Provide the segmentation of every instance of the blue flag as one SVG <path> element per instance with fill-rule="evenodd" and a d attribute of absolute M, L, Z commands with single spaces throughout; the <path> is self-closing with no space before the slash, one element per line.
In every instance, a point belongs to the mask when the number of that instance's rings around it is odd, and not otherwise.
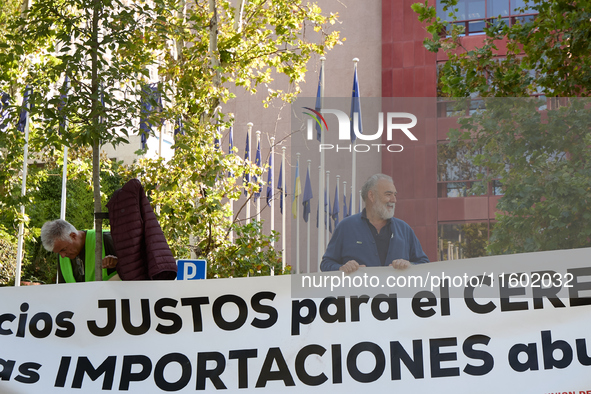
<path fill-rule="evenodd" d="M 176 121 L 175 123 L 174 136 L 179 135 L 184 135 L 183 124 L 182 118 L 179 116 Z"/>
<path fill-rule="evenodd" d="M 311 184 L 309 172 L 309 169 L 307 172 L 303 196 L 303 218 L 306 223 L 308 222 L 310 211 L 310 201 L 313 197 L 312 189 Z"/>
<path fill-rule="evenodd" d="M 335 229 L 338 224 L 339 222 L 339 215 L 340 207 L 338 191 L 338 185 L 335 185 L 335 194 L 332 213 L 331 212 L 331 217 L 334 221 L 334 222 Z"/>
<path fill-rule="evenodd" d="M 1 92 L 0 93 L 0 132 L 4 132 L 8 126 L 9 114 L 9 109 L 10 97 L 7 93 Z"/>
<path fill-rule="evenodd" d="M 247 132 L 246 141 L 245 154 L 244 158 L 245 162 L 250 160 L 250 159 L 249 136 Z M 247 195 L 246 185 L 250 180 L 250 173 L 247 171 L 244 176 L 243 180 L 243 184 L 245 188 L 244 190 L 244 194 Z"/>
<path fill-rule="evenodd" d="M 329 231 L 332 235 L 332 228 L 331 211 L 332 213 L 331 207 L 330 196 L 328 196 L 328 210 L 325 214 L 325 220 L 328 220 L 328 222 Z M 325 192 L 325 198 L 326 196 L 326 190 Z M 326 205 L 325 208 L 326 210 Z"/>
<path fill-rule="evenodd" d="M 353 84 L 352 93 L 351 107 L 350 118 L 350 124 L 351 142 L 356 141 L 356 136 L 354 132 L 354 127 L 357 128 L 358 133 L 362 133 L 362 120 L 360 104 L 359 90 L 357 74 L 357 67 L 355 67 Z M 354 123 L 354 115 L 356 112 L 358 115 L 358 121 Z"/>
<path fill-rule="evenodd" d="M 260 140 L 257 145 L 257 150 L 255 158 L 255 163 L 258 168 L 262 167 L 261 166 L 261 159 Z M 262 186 L 258 181 L 258 177 L 256 174 L 253 178 L 253 182 L 258 185 L 258 190 L 254 195 L 254 199 L 255 203 L 256 201 L 260 196 L 260 194 L 262 187 Z"/>
<path fill-rule="evenodd" d="M 327 194 L 325 189 L 324 196 L 324 210 L 325 214 L 324 219 L 324 225 L 326 229 L 327 220 L 327 216 L 329 216 L 327 210 Z M 319 223 L 319 200 L 318 203 L 316 227 L 318 227 Z M 331 230 L 332 233 L 332 226 L 330 226 Z M 330 211 L 330 207 L 328 210 Z"/>
<path fill-rule="evenodd" d="M 29 115 L 30 108 L 27 109 L 27 105 L 29 104 L 30 97 L 32 93 L 32 90 L 28 85 L 26 89 L 23 96 L 22 109 L 19 115 L 19 120 L 17 126 L 17 130 L 22 132 L 26 131 L 25 130 L 27 119 Z"/>
<path fill-rule="evenodd" d="M 319 79 L 317 91 L 317 96 L 315 106 L 315 110 L 319 112 L 321 111 L 322 107 L 322 91 L 321 87 L 323 86 L 322 74 L 323 70 L 323 66 L 321 64 Z M 316 126 L 317 135 L 317 139 L 320 143 L 321 139 L 321 127 L 319 123 L 317 123 Z"/>
<path fill-rule="evenodd" d="M 267 205 L 269 205 L 269 207 L 273 196 L 273 186 L 272 182 L 273 176 L 273 157 L 272 153 L 269 157 L 269 167 L 268 171 L 267 188 L 266 193 Z"/>
<path fill-rule="evenodd" d="M 344 187 L 343 200 L 343 219 L 349 216 L 350 216 L 349 212 L 347 208 L 347 201 L 346 194 L 346 190 Z"/>
<path fill-rule="evenodd" d="M 233 150 L 233 126 L 231 126 L 229 130 L 229 146 L 228 155 L 230 155 L 234 153 Z M 228 175 L 229 177 L 233 177 L 233 173 L 230 171 L 229 170 Z"/>
<path fill-rule="evenodd" d="M 220 141 L 219 136 L 221 132 L 219 126 L 216 129 L 214 141 L 214 144 L 215 150 L 219 150 L 220 148 Z"/>
<path fill-rule="evenodd" d="M 280 190 L 280 211 L 283 215 L 283 197 L 284 191 L 283 193 L 282 176 L 283 178 L 282 171 L 282 165 L 281 163 L 278 181 L 277 189 Z"/>
<path fill-rule="evenodd" d="M 153 112 L 160 111 L 162 106 L 162 103 L 159 90 L 157 84 L 147 84 L 142 87 L 142 97 L 140 105 L 141 106 L 140 115 L 140 125 L 141 145 L 141 149 L 146 149 L 146 143 L 152 127 L 152 124 L 149 119 Z"/>
<path fill-rule="evenodd" d="M 62 87 L 62 91 L 60 95 L 60 103 L 58 107 L 58 111 L 60 112 L 64 111 L 64 108 L 66 104 L 68 97 L 68 93 L 70 86 L 70 81 L 68 76 L 66 74 L 65 78 L 64 83 Z M 67 118 L 65 114 L 64 113 L 61 117 L 59 124 L 60 135 L 61 134 L 61 130 L 65 130 L 66 126 Z"/>

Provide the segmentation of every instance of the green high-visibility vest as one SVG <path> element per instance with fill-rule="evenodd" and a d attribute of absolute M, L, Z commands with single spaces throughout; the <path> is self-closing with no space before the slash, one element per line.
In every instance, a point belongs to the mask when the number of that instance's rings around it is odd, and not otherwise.
<path fill-rule="evenodd" d="M 95 248 L 96 238 L 94 230 L 86 230 L 85 247 L 85 282 L 95 281 Z M 59 260 L 61 271 L 65 281 L 68 283 L 75 283 L 76 281 L 73 272 L 71 260 L 66 257 L 62 258 L 60 255 Z M 107 269 L 102 269 L 103 282 L 107 280 L 116 274 L 116 272 L 109 274 L 107 273 Z M 103 240 L 102 251 L 102 258 L 106 256 L 104 242 Z"/>

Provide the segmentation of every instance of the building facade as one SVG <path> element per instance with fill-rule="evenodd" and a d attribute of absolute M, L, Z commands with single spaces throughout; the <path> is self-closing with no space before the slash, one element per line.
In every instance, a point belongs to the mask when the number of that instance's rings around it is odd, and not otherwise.
<path fill-rule="evenodd" d="M 438 100 L 437 77 L 438 66 L 447 60 L 444 54 L 428 52 L 422 43 L 428 32 L 410 7 L 416 0 L 369 0 L 362 2 L 346 2 L 334 0 L 319 0 L 318 5 L 326 12 L 338 13 L 340 22 L 335 28 L 341 32 L 343 43 L 327 53 L 325 64 L 324 98 L 351 98 L 354 58 L 358 58 L 358 75 L 361 98 L 402 98 L 425 99 L 429 105 L 418 105 L 417 111 L 425 122 L 415 132 L 419 140 L 408 143 L 404 136 L 394 137 L 393 142 L 404 142 L 404 154 L 381 153 L 376 155 L 361 155 L 356 173 L 358 190 L 365 178 L 378 171 L 392 176 L 399 192 L 395 216 L 405 221 L 413 228 L 430 260 L 434 261 L 481 256 L 493 225 L 501 188 L 494 182 L 484 185 L 477 181 L 478 173 L 486 170 L 474 167 L 465 156 L 464 147 L 449 149 L 447 145 L 447 132 L 458 125 L 456 120 L 446 108 L 445 101 Z M 291 119 L 293 112 L 289 105 L 273 102 L 269 108 L 262 107 L 263 92 L 253 97 L 236 89 L 237 98 L 224 106 L 223 112 L 232 113 L 235 120 L 233 139 L 239 155 L 243 158 L 248 123 L 252 123 L 251 159 L 256 149 L 256 131 L 260 130 L 262 161 L 266 164 L 274 146 L 273 170 L 275 187 L 279 178 L 282 148 L 286 147 L 286 167 L 283 174 L 291 173 L 286 183 L 287 195 L 283 215 L 287 216 L 286 231 L 280 235 L 287 239 L 286 255 L 293 259 L 298 248 L 301 253 L 301 265 L 305 266 L 304 243 L 296 244 L 295 238 L 306 239 L 307 226 L 302 223 L 298 228 L 291 213 L 297 153 L 290 141 L 295 131 Z M 501 15 L 507 23 L 514 23 L 515 19 L 532 17 L 518 12 L 524 2 L 515 0 L 460 0 L 457 22 L 466 28 L 463 45 L 469 48 L 483 43 L 482 29 L 493 15 Z M 310 61 L 301 97 L 316 97 L 320 68 L 320 58 L 316 55 Z M 260 203 L 265 232 L 282 231 L 282 217 L 276 200 L 273 216 L 265 202 Z M 350 167 L 341 171 L 342 163 L 335 162 L 331 173 L 332 181 L 339 175 L 341 184 L 345 181 L 351 184 Z M 313 229 L 311 271 L 317 271 L 318 240 Z M 302 155 L 299 171 L 303 189 L 307 170 L 306 155 Z M 162 150 L 157 139 L 151 139 L 149 149 L 156 154 Z M 271 88 L 288 88 L 289 84 L 279 76 Z M 311 214 L 314 223 L 318 204 L 317 193 L 313 195 Z M 312 185 L 318 185 L 318 166 L 310 170 Z M 171 145 L 166 136 L 172 137 L 172 128 L 164 131 L 164 146 Z M 253 217 L 257 206 L 251 200 L 249 211 Z M 432 0 L 430 4 L 437 6 L 439 14 L 446 18 L 441 7 Z M 247 220 L 245 208 L 239 215 L 242 220 Z M 140 142 L 137 138 L 131 151 L 137 150 Z M 334 199 L 334 182 L 328 194 Z M 222 145 L 227 145 L 227 130 Z M 122 156 L 113 152 L 114 157 Z"/>
<path fill-rule="evenodd" d="M 446 107 L 446 101 L 440 98 L 437 107 L 427 120 L 428 125 L 419 141 L 408 149 L 413 151 L 407 156 L 385 155 L 381 158 L 383 172 L 392 175 L 398 188 L 404 191 L 399 199 L 397 211 L 402 219 L 408 222 L 417 234 L 431 261 L 483 256 L 484 248 L 494 222 L 497 202 L 502 192 L 499 182 L 481 185 L 477 178 L 478 173 L 487 170 L 473 166 L 465 156 L 465 147 L 450 149 L 447 145 L 447 134 L 450 129 L 458 127 L 457 120 Z M 414 1 L 402 0 L 382 0 L 382 96 L 387 97 L 438 97 L 437 70 L 447 59 L 445 54 L 429 52 L 423 47 L 423 40 L 429 34 L 410 7 Z M 526 20 L 534 16 L 519 10 L 526 4 L 521 0 L 459 0 L 456 23 L 464 27 L 465 31 L 462 44 L 468 50 L 483 43 L 483 29 L 487 23 L 499 23 L 495 18 L 500 16 L 503 23 L 511 24 L 519 20 Z M 452 21 L 439 2 L 430 1 L 430 5 L 436 5 L 438 15 L 444 20 Z M 474 101 L 466 109 L 466 114 L 478 109 L 479 101 Z M 503 55 L 502 42 L 499 49 L 499 58 Z"/>

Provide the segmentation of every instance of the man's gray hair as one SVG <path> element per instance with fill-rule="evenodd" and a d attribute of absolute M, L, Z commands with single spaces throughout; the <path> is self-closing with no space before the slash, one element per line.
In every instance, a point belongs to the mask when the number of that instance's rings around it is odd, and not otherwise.
<path fill-rule="evenodd" d="M 393 183 L 393 179 L 389 176 L 384 174 L 379 173 L 373 175 L 369 178 L 367 180 L 363 186 L 362 187 L 361 192 L 361 196 L 364 202 L 367 200 L 368 194 L 370 190 L 375 190 L 375 188 L 379 180 L 385 179 L 386 180 Z"/>
<path fill-rule="evenodd" d="M 58 219 L 53 221 L 47 222 L 42 226 L 41 231 L 41 237 L 44 248 L 49 251 L 53 251 L 54 245 L 56 240 L 60 239 L 65 241 L 69 240 L 69 235 L 73 232 L 77 232 L 76 228 L 73 225 L 66 221 L 61 219 Z"/>

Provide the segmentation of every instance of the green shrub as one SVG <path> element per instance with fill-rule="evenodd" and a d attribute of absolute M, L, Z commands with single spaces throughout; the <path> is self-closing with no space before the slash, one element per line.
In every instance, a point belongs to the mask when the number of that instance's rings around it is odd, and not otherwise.
<path fill-rule="evenodd" d="M 5 286 L 14 284 L 14 280 L 16 268 L 17 243 L 15 239 L 5 232 L 0 229 L 0 286 Z"/>

